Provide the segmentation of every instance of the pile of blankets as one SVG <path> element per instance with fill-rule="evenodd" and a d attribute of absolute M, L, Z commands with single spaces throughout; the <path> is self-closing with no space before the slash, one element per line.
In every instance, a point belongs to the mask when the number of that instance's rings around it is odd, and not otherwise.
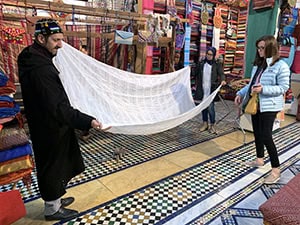
<path fill-rule="evenodd" d="M 20 112 L 20 107 L 14 102 L 13 96 L 16 92 L 16 88 L 13 82 L 9 80 L 7 76 L 0 71 L 0 185 L 12 184 L 16 184 L 17 181 L 22 180 L 26 186 L 30 185 L 31 181 L 31 173 L 34 167 L 32 155 L 32 149 L 27 135 L 23 126 L 22 116 Z"/>

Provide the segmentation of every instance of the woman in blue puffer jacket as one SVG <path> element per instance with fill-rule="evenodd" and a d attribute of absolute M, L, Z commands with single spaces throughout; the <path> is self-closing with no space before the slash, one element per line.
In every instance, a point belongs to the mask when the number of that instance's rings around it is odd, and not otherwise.
<path fill-rule="evenodd" d="M 290 70 L 287 64 L 282 60 L 280 60 L 278 52 L 278 44 L 274 36 L 268 35 L 259 38 L 256 42 L 256 46 L 257 50 L 253 68 L 252 70 L 251 79 L 248 85 L 247 85 L 237 92 L 235 100 L 235 104 L 238 105 L 242 104 L 243 109 L 247 103 L 252 92 L 258 93 L 259 99 L 259 103 L 258 112 L 254 115 L 251 116 L 256 148 L 256 160 L 246 163 L 248 166 L 257 167 L 264 165 L 264 147 L 265 145 L 270 158 L 272 170 L 269 176 L 263 181 L 267 184 L 272 184 L 277 182 L 280 178 L 280 170 L 279 168 L 280 164 L 276 147 L 273 140 L 272 134 L 273 126 L 277 113 L 283 109 L 284 105 L 284 93 L 289 89 Z"/>

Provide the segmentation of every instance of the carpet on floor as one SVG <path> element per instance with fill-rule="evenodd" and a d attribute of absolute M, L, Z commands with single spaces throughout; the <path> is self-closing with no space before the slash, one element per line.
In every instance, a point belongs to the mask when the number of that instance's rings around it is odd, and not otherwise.
<path fill-rule="evenodd" d="M 234 149 L 187 169 L 122 196 L 83 212 L 75 219 L 68 221 L 61 221 L 56 224 L 80 225 L 87 224 L 91 225 L 102 224 L 118 225 L 125 224 L 146 224 L 168 224 L 172 225 L 185 224 L 261 224 L 262 220 L 262 215 L 257 211 L 258 207 L 257 204 L 252 211 L 247 210 L 241 206 L 242 200 L 249 196 L 258 189 L 266 186 L 263 181 L 270 171 L 269 160 L 266 156 L 266 165 L 261 168 L 252 168 L 243 163 L 256 158 L 254 141 L 249 143 Z M 299 137 L 300 127 L 300 123 L 294 123 L 274 133 L 274 140 L 277 147 L 281 163 L 281 170 L 285 172 L 287 168 L 295 172 L 299 172 L 300 142 Z M 281 182 L 288 182 L 283 172 L 283 177 L 276 186 L 280 188 Z M 230 223 L 233 221 L 242 217 L 246 220 L 240 223 Z M 257 219 L 257 223 L 247 222 L 248 218 Z M 260 201 L 256 201 L 256 204 L 261 203 L 263 199 Z M 271 189 L 273 185 L 268 185 Z M 293 168 L 298 168 L 297 171 Z"/>

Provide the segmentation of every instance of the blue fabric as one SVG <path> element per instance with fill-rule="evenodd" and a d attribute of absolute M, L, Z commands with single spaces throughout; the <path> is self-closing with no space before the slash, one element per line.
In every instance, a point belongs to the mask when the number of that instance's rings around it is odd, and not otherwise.
<path fill-rule="evenodd" d="M 18 113 L 20 112 L 20 108 L 18 104 L 15 103 L 13 108 L 4 107 L 0 108 L 0 118 L 4 118 L 14 116 Z"/>
<path fill-rule="evenodd" d="M 293 33 L 298 20 L 298 9 L 296 8 L 292 8 L 291 11 L 292 16 L 291 14 L 291 16 L 292 18 L 290 23 L 283 27 L 283 35 L 286 36 L 292 36 Z"/>
<path fill-rule="evenodd" d="M 11 103 L 12 101 L 13 103 L 14 99 L 8 96 L 4 95 L 2 96 L 0 96 L 0 101 L 7 102 Z"/>
<path fill-rule="evenodd" d="M 0 162 L 2 162 L 14 159 L 20 157 L 28 155 L 32 155 L 32 149 L 30 144 L 25 144 L 27 145 L 18 146 L 14 148 L 9 149 L 2 151 L 0 151 Z"/>
<path fill-rule="evenodd" d="M 0 86 L 5 86 L 8 80 L 8 78 L 1 70 L 0 72 Z"/>
<path fill-rule="evenodd" d="M 291 46 L 289 56 L 288 58 L 283 58 L 281 59 L 287 63 L 289 67 L 291 67 L 294 60 L 294 58 L 296 50 L 295 42 L 295 38 L 291 37 L 286 37 L 290 40 Z"/>
<path fill-rule="evenodd" d="M 203 110 L 202 113 L 202 119 L 204 122 L 208 122 L 208 117 L 209 115 L 210 123 L 213 124 L 215 123 L 215 113 L 214 100 L 209 106 L 209 107 Z"/>

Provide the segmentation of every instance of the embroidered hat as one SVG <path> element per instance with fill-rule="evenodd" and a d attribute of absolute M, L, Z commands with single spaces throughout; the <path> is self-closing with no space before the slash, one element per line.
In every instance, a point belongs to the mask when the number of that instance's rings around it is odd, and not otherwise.
<path fill-rule="evenodd" d="M 46 35 L 50 35 L 56 33 L 63 33 L 63 32 L 57 21 L 52 19 L 41 19 L 37 21 L 35 25 L 35 36 L 37 36 L 39 34 Z"/>

